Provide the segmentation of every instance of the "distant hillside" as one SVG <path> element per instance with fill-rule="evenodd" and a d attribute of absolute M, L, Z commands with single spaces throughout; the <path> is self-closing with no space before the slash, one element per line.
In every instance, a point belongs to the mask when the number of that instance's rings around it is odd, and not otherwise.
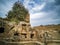
<path fill-rule="evenodd" d="M 58 25 L 42 25 L 33 27 L 36 29 L 43 30 L 50 30 L 51 29 L 56 30 L 60 30 L 60 24 L 56 24 Z"/>

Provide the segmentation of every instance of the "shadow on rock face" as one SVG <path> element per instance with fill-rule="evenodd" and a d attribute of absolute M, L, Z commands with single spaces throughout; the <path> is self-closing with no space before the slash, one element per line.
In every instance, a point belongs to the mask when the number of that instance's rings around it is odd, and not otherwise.
<path fill-rule="evenodd" d="M 4 33 L 4 27 L 0 27 L 0 33 Z"/>

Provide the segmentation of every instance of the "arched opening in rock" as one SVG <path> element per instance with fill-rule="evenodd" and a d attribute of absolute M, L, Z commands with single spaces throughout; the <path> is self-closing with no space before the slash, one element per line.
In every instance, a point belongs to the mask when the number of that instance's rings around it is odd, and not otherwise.
<path fill-rule="evenodd" d="M 14 35 L 15 36 L 19 36 L 19 33 L 15 32 Z"/>
<path fill-rule="evenodd" d="M 30 38 L 33 38 L 34 36 L 34 34 L 31 34 Z"/>
<path fill-rule="evenodd" d="M 26 26 L 26 24 L 22 24 L 22 26 Z"/>
<path fill-rule="evenodd" d="M 0 33 L 4 33 L 4 27 L 0 27 Z"/>

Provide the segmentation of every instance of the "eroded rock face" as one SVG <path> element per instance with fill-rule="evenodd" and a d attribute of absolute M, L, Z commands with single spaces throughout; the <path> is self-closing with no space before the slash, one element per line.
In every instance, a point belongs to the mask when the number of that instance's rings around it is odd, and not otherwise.
<path fill-rule="evenodd" d="M 36 40 L 38 38 L 36 37 L 37 32 L 35 30 L 32 29 L 30 23 L 24 21 L 22 21 L 17 24 L 16 22 L 9 22 L 7 24 L 5 24 L 5 26 L 1 27 L 1 29 L 4 29 L 2 30 L 3 31 L 1 35 L 4 35 L 0 37 L 3 37 L 2 39 L 4 39 L 9 41 L 21 41 L 21 40 L 24 41 L 24 40 Z M 4 32 L 4 33 L 3 33 Z M 3 36 L 4 36 L 4 37 Z"/>
<path fill-rule="evenodd" d="M 36 35 L 35 36 L 36 32 L 29 29 L 33 29 L 31 27 L 30 24 L 23 21 L 23 22 L 21 22 L 13 27 L 12 30 L 9 32 L 9 35 L 10 37 L 14 38 L 14 37 L 18 37 L 20 40 L 31 40 L 31 39 L 33 40 L 34 38 L 36 38 Z M 33 38 L 33 39 L 32 39 Z"/>
<path fill-rule="evenodd" d="M 6 37 L 7 37 L 7 33 L 9 32 L 10 28 L 10 27 L 5 21 L 1 21 L 0 19 L 0 38 L 1 40 Z"/>

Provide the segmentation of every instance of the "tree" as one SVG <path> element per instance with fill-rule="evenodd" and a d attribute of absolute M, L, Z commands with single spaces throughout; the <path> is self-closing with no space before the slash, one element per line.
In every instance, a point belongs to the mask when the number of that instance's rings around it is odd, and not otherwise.
<path fill-rule="evenodd" d="M 28 10 L 24 7 L 22 3 L 18 2 L 17 2 L 13 5 L 12 10 L 9 11 L 7 16 L 8 20 L 13 21 L 24 21 L 27 14 L 28 14 Z"/>

